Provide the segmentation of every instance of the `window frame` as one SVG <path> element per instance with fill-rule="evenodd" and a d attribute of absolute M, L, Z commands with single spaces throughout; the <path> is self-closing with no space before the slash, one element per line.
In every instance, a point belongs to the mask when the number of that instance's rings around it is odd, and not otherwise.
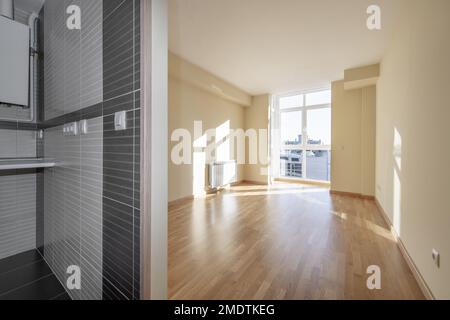
<path fill-rule="evenodd" d="M 280 127 L 281 128 L 281 115 L 286 113 L 297 112 L 302 112 L 302 125 L 301 123 L 302 143 L 299 145 L 287 145 L 281 138 L 281 129 L 280 131 L 280 154 L 277 156 L 280 157 L 283 150 L 288 150 L 292 151 L 295 150 L 302 151 L 302 178 L 292 177 L 282 177 L 285 178 L 299 180 L 309 180 L 307 177 L 307 151 L 328 151 L 331 157 L 331 145 L 320 145 L 308 144 L 309 139 L 308 134 L 308 111 L 312 110 L 329 109 L 331 110 L 331 103 L 312 105 L 306 106 L 306 96 L 309 94 L 324 91 L 329 91 L 331 88 L 323 88 L 321 89 L 298 92 L 293 92 L 288 94 L 278 95 L 276 99 L 277 107 L 279 113 Z M 303 102 L 303 106 L 296 106 L 281 109 L 280 102 L 282 98 L 290 97 L 292 96 L 302 96 Z M 317 182 L 322 180 L 313 180 Z M 323 182 L 329 182 L 328 180 Z"/>

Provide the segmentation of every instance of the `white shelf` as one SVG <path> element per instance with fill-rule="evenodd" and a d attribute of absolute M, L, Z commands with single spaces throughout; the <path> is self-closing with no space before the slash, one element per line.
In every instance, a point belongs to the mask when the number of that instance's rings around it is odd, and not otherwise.
<path fill-rule="evenodd" d="M 0 171 L 9 170 L 27 169 L 48 168 L 54 167 L 56 166 L 56 162 L 52 159 L 8 159 L 4 160 L 0 160 Z"/>

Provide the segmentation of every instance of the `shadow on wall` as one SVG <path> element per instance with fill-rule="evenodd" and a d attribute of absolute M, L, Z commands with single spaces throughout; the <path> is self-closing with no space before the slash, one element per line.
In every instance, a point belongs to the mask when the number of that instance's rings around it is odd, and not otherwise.
<path fill-rule="evenodd" d="M 229 119 L 215 129 L 207 130 L 204 134 L 198 130 L 194 130 L 193 157 L 193 184 L 192 188 L 194 196 L 201 196 L 205 195 L 207 186 L 207 164 L 216 161 L 227 161 L 231 160 L 231 124 Z M 214 142 L 209 144 L 212 139 Z"/>

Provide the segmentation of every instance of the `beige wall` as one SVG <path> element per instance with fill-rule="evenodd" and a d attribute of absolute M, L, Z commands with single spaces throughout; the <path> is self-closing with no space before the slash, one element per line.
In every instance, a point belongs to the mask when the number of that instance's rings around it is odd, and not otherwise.
<path fill-rule="evenodd" d="M 245 180 L 254 182 L 267 184 L 269 179 L 268 172 L 268 165 L 267 167 L 269 156 L 268 144 L 269 126 L 269 117 L 270 95 L 261 95 L 253 97 L 251 106 L 245 109 L 245 130 L 253 129 L 259 132 L 259 130 L 265 130 L 265 139 L 267 142 L 266 149 L 262 146 L 257 150 L 261 152 L 258 157 L 260 161 L 259 164 L 245 164 Z M 248 155 L 248 140 L 247 143 L 247 162 L 249 158 Z M 262 139 L 262 134 L 258 136 Z M 258 143 L 262 143 L 259 140 Z"/>
<path fill-rule="evenodd" d="M 181 70 L 174 67 L 174 56 L 169 54 L 169 65 L 172 71 L 169 75 L 169 140 L 174 130 L 181 128 L 188 130 L 194 138 L 194 121 L 203 121 L 203 134 L 206 130 L 218 128 L 225 123 L 229 123 L 230 129 L 244 128 L 244 108 L 228 99 L 204 89 L 210 79 L 210 74 L 184 61 L 182 62 L 185 67 Z M 200 195 L 198 191 L 200 185 L 207 186 L 206 165 L 196 165 L 200 162 L 193 155 L 193 164 L 175 165 L 171 160 L 171 154 L 172 148 L 179 143 L 169 141 L 169 201 L 173 201 L 193 195 Z M 238 174 L 238 180 L 244 180 L 244 167 L 239 165 Z M 215 77 L 215 84 L 224 88 L 229 85 Z M 204 147 L 191 150 L 198 155 L 204 154 Z M 192 73 L 196 81 L 194 82 L 189 80 Z M 181 64 L 177 57 L 176 65 Z M 245 93 L 238 95 L 244 97 Z M 182 73 L 182 77 L 176 76 Z M 232 158 L 236 159 L 236 155 Z"/>
<path fill-rule="evenodd" d="M 362 100 L 361 111 L 361 195 L 375 196 L 375 188 L 376 148 L 376 86 L 370 86 L 361 89 Z"/>
<path fill-rule="evenodd" d="M 400 27 L 381 64 L 381 75 L 378 85 L 377 126 L 376 196 L 392 221 L 405 246 L 436 298 L 450 299 L 450 202 L 448 198 L 450 189 L 450 150 L 448 140 L 450 136 L 450 113 L 448 93 L 450 89 L 450 20 L 448 16 L 450 9 L 450 0 L 434 0 L 430 1 L 412 0 L 405 3 L 404 18 L 400 20 Z M 441 268 L 437 268 L 432 261 L 431 252 L 434 247 L 441 253 Z"/>
<path fill-rule="evenodd" d="M 270 94 L 252 97 L 239 89 L 169 52 L 169 139 L 175 129 L 187 129 L 194 137 L 194 121 L 203 121 L 203 131 L 216 128 L 229 121 L 230 129 L 255 129 L 258 134 L 260 129 L 265 130 L 267 135 L 269 128 L 269 116 Z M 186 164 L 176 165 L 170 159 L 173 147 L 180 143 L 170 141 L 169 150 L 169 202 L 198 194 L 198 181 L 204 181 L 205 187 L 207 182 L 206 166 L 203 166 L 204 177 L 199 178 L 198 167 L 194 167 L 196 162 L 191 165 Z M 258 146 L 258 164 L 240 165 L 238 171 L 238 181 L 246 180 L 261 183 L 268 183 L 267 166 L 269 156 L 268 145 Z M 249 159 L 248 153 L 249 147 L 247 138 L 245 154 L 247 163 Z M 235 148 L 234 153 L 230 150 L 231 159 L 237 159 L 238 154 Z M 201 151 L 205 149 L 193 149 L 192 152 Z"/>
<path fill-rule="evenodd" d="M 350 69 L 344 70 L 344 78 L 345 82 L 344 87 L 346 90 L 357 89 L 368 87 L 376 84 L 379 77 L 380 70 L 380 66 L 381 65 L 377 64 L 366 66 Z"/>
<path fill-rule="evenodd" d="M 178 56 L 170 52 L 169 53 L 169 76 L 173 78 L 192 85 L 200 89 L 202 89 L 224 99 L 243 106 L 250 106 L 253 98 L 248 94 L 240 89 L 197 66 L 192 64 Z"/>
<path fill-rule="evenodd" d="M 370 196 L 374 196 L 375 186 L 375 122 L 376 90 L 375 86 L 360 89 L 350 90 L 344 90 L 344 81 L 337 81 L 332 83 L 332 152 L 331 175 L 331 188 L 333 191 L 348 192 Z"/>
<path fill-rule="evenodd" d="M 344 78 L 346 82 L 357 81 L 365 80 L 367 79 L 378 78 L 380 74 L 380 66 L 379 64 L 376 64 L 372 65 L 366 66 L 350 69 L 348 69 L 344 71 Z"/>

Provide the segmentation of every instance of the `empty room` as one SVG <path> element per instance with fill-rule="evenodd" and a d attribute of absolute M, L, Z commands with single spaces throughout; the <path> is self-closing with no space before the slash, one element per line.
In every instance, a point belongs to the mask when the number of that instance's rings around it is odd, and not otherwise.
<path fill-rule="evenodd" d="M 450 110 L 447 97 L 450 90 L 450 0 L 0 0 L 0 301 L 23 300 L 93 300 L 114 301 L 95 304 L 113 312 L 126 306 L 163 318 L 192 319 L 266 316 L 277 320 L 310 305 L 317 312 L 317 299 L 331 311 L 360 304 L 354 300 L 376 300 L 375 306 L 383 305 L 382 300 L 450 300 L 450 149 L 448 145 Z M 407 303 L 415 307 L 424 303 Z"/>
<path fill-rule="evenodd" d="M 449 149 L 443 144 L 449 113 L 444 93 L 449 89 L 450 64 L 448 60 L 450 25 L 445 13 L 450 9 L 448 1 L 309 1 L 299 0 L 271 1 L 170 0 L 169 7 L 169 242 L 168 298 L 177 300 L 304 299 L 446 299 L 450 297 L 450 285 L 448 256 L 450 252 L 448 232 L 450 226 L 449 205 L 445 195 L 449 189 Z"/>

